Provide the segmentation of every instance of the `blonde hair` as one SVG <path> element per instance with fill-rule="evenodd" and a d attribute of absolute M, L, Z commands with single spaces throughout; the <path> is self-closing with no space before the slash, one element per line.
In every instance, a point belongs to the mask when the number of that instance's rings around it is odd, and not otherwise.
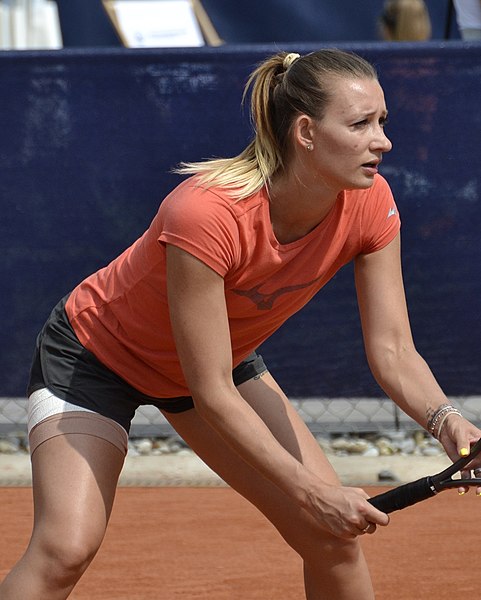
<path fill-rule="evenodd" d="M 238 155 L 231 158 L 209 159 L 201 162 L 181 163 L 175 172 L 190 175 L 199 174 L 199 184 L 207 186 L 219 186 L 225 188 L 231 196 L 239 200 L 248 197 L 269 183 L 273 175 L 286 166 L 291 148 L 290 135 L 293 119 L 301 113 L 321 121 L 331 94 L 330 85 L 332 77 L 369 78 L 378 79 L 373 66 L 356 54 L 335 49 L 325 49 L 308 54 L 302 57 L 298 54 L 282 52 L 270 57 L 256 67 L 250 76 L 244 89 L 243 102 L 251 91 L 250 112 L 255 134 L 249 145 Z"/>
<path fill-rule="evenodd" d="M 431 38 L 432 30 L 428 8 L 423 0 L 387 0 L 384 6 L 384 11 L 380 18 L 380 22 L 383 38 L 389 41 L 425 41 Z"/>

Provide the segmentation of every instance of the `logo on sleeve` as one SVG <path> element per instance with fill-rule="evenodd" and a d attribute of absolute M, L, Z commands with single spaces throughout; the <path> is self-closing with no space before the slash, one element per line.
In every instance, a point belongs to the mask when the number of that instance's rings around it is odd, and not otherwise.
<path fill-rule="evenodd" d="M 391 207 L 388 212 L 387 218 L 389 219 L 391 217 L 396 215 L 397 213 L 397 212 L 396 208 L 392 207 Z"/>

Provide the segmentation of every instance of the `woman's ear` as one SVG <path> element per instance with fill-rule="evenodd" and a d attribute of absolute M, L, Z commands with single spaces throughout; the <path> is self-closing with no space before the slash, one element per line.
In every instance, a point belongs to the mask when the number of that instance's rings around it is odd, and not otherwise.
<path fill-rule="evenodd" d="M 303 148 L 308 150 L 312 149 L 314 137 L 314 123 L 312 118 L 306 115 L 299 115 L 295 120 L 293 124 L 293 138 L 296 145 L 299 145 Z"/>

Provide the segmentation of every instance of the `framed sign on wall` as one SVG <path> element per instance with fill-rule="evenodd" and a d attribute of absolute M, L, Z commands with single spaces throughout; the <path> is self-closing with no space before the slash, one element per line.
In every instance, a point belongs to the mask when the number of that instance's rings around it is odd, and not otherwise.
<path fill-rule="evenodd" d="M 103 5 L 123 45 L 130 48 L 175 47 L 197 47 L 206 45 L 217 46 L 223 43 L 199 0 L 103 0 Z"/>

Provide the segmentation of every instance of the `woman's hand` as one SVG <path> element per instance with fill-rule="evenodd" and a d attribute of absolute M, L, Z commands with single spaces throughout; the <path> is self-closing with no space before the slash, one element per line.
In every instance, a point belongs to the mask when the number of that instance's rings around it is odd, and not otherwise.
<path fill-rule="evenodd" d="M 349 539 L 367 533 L 371 534 L 376 531 L 377 525 L 386 526 L 389 522 L 389 516 L 373 507 L 367 500 L 369 497 L 364 490 L 358 488 L 324 485 L 321 488 L 310 494 L 308 510 L 324 528 L 337 537 Z"/>
<path fill-rule="evenodd" d="M 439 436 L 439 440 L 450 458 L 454 463 L 459 457 L 466 456 L 470 451 L 470 447 L 481 438 L 481 430 L 476 427 L 466 419 L 457 414 L 449 414 L 445 421 Z M 471 476 L 470 471 L 481 468 L 481 457 L 478 457 L 469 465 L 469 469 L 462 472 L 462 477 L 468 478 Z M 461 486 L 457 491 L 461 494 L 466 493 L 470 488 Z M 476 490 L 477 494 L 481 496 L 481 479 L 480 485 Z"/>
<path fill-rule="evenodd" d="M 468 454 L 471 446 L 481 437 L 481 430 L 476 427 L 465 418 L 457 414 L 453 413 L 448 415 L 444 423 L 441 431 L 438 437 L 446 452 L 453 462 L 461 456 Z"/>

